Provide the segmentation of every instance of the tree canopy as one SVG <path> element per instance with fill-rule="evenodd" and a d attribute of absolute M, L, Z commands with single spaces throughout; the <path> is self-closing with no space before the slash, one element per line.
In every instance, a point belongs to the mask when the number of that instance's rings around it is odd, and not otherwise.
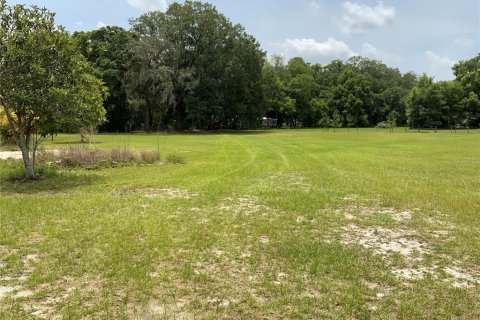
<path fill-rule="evenodd" d="M 75 130 L 96 125 L 103 120 L 105 112 L 103 105 L 104 90 L 101 81 L 95 77 L 91 66 L 78 51 L 70 36 L 62 27 L 55 24 L 54 14 L 45 9 L 35 6 L 29 7 L 18 5 L 12 7 L 7 5 L 5 0 L 0 0 L 0 104 L 4 111 L 12 134 L 21 150 L 27 177 L 32 178 L 34 174 L 33 164 L 30 157 L 31 152 L 34 156 L 37 147 L 44 137 L 57 132 L 66 127 Z"/>
<path fill-rule="evenodd" d="M 132 47 L 133 57 L 127 77 L 127 85 L 132 98 L 138 101 L 145 115 L 144 128 L 149 132 L 153 121 L 158 128 L 170 125 L 179 130 L 193 128 L 209 129 L 254 127 L 257 118 L 262 116 L 260 82 L 264 55 L 255 39 L 246 33 L 241 25 L 234 25 L 211 5 L 187 0 L 184 4 L 173 3 L 166 12 L 150 12 L 130 21 L 135 40 Z"/>

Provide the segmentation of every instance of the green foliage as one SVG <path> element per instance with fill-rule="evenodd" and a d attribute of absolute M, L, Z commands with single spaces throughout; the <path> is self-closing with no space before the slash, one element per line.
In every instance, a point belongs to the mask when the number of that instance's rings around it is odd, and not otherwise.
<path fill-rule="evenodd" d="M 469 60 L 462 61 L 456 64 L 453 69 L 457 81 L 461 84 L 464 89 L 464 95 L 460 105 L 462 117 L 465 124 L 470 127 L 471 126 L 480 127 L 480 53 L 477 56 Z"/>
<path fill-rule="evenodd" d="M 134 122 L 135 104 L 128 101 L 124 80 L 128 65 L 131 59 L 131 53 L 129 48 L 133 40 L 133 33 L 118 27 L 112 26 L 108 26 L 98 30 L 94 30 L 89 32 L 76 32 L 73 36 L 77 44 L 79 50 L 86 58 L 94 68 L 94 74 L 106 84 L 109 93 L 104 102 L 104 106 L 106 110 L 106 120 L 100 129 L 115 132 L 129 132 L 134 126 Z"/>
<path fill-rule="evenodd" d="M 132 29 L 137 39 L 133 45 L 134 56 L 127 77 L 129 90 L 132 97 L 140 101 L 145 116 L 144 127 L 148 132 L 152 122 L 159 127 L 165 127 L 171 124 L 177 129 L 200 128 L 208 129 L 219 128 L 236 128 L 255 127 L 258 118 L 262 116 L 261 72 L 264 55 L 255 39 L 246 33 L 241 25 L 234 25 L 211 5 L 187 0 L 184 4 L 173 3 L 166 12 L 149 12 L 132 21 Z"/>
<path fill-rule="evenodd" d="M 304 127 L 320 126 L 324 128 L 328 127 L 335 111 L 338 112 L 343 126 L 351 127 L 358 126 L 373 126 L 382 121 L 387 121 L 389 116 L 393 111 L 397 116 L 396 122 L 403 124 L 406 122 L 405 107 L 405 97 L 417 81 L 416 76 L 412 73 L 401 74 L 398 69 L 390 68 L 381 62 L 360 57 L 351 58 L 347 63 L 336 60 L 327 65 L 323 66 L 316 64 L 312 65 L 299 58 L 293 58 L 285 66 L 281 57 L 273 57 L 272 62 L 266 64 L 263 70 L 263 87 L 268 117 L 278 117 L 280 126 L 288 117 L 280 111 L 284 105 L 285 97 L 295 98 L 295 110 L 290 121 Z"/>
<path fill-rule="evenodd" d="M 69 35 L 62 27 L 55 24 L 53 13 L 35 6 L 29 8 L 19 5 L 10 8 L 3 0 L 0 7 L 1 12 L 0 19 L 0 104 L 4 108 L 12 134 L 22 151 L 27 176 L 33 177 L 33 167 L 28 154 L 32 151 L 34 158 L 36 149 L 45 136 L 58 132 L 63 128 L 67 127 L 73 130 L 95 126 L 104 119 L 105 111 L 103 107 L 104 89 L 100 80 L 94 76 L 92 68 L 80 53 Z"/>

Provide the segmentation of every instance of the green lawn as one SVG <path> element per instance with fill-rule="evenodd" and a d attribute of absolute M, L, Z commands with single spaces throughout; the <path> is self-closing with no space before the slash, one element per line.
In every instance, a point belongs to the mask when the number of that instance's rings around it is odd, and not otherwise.
<path fill-rule="evenodd" d="M 227 134 L 159 135 L 97 135 L 95 146 L 101 148 L 120 146 L 161 150 L 163 155 L 178 154 L 188 162 L 182 165 L 162 164 L 94 170 L 65 170 L 43 181 L 21 183 L 5 179 L 19 166 L 6 161 L 1 164 L 2 185 L 0 211 L 0 319 L 26 319 L 38 317 L 49 319 L 416 319 L 480 319 L 480 132 L 404 133 L 401 128 L 397 134 L 373 129 L 342 131 L 336 133 L 319 130 L 253 131 Z M 80 139 L 74 135 L 61 135 L 46 143 L 47 148 L 64 148 Z"/>

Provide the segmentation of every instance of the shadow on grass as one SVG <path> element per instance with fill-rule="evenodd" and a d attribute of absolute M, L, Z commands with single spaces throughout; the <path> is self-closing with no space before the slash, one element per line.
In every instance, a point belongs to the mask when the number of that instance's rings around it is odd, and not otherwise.
<path fill-rule="evenodd" d="M 52 167 L 39 168 L 37 171 L 39 179 L 35 180 L 27 180 L 23 178 L 23 167 L 13 162 L 7 163 L 3 160 L 0 164 L 0 180 L 1 192 L 5 194 L 31 194 L 40 193 L 55 194 L 64 192 L 81 186 L 90 185 L 97 183 L 104 178 L 93 173 L 80 170 L 67 171 Z"/>
<path fill-rule="evenodd" d="M 86 143 L 78 141 L 64 141 L 56 142 L 58 141 L 54 141 L 50 144 L 55 145 L 79 145 L 88 147 L 90 145 L 94 145 L 101 144 L 101 142 L 92 142 Z"/>
<path fill-rule="evenodd" d="M 103 132 L 98 134 L 98 136 L 126 136 L 130 135 L 135 136 L 147 136 L 166 135 L 164 134 L 170 135 L 261 135 L 273 133 L 272 129 L 259 129 L 257 130 L 213 130 L 209 131 L 205 130 L 185 131 L 162 131 L 154 132 L 146 133 L 148 132 L 139 131 L 128 133 L 113 133 Z M 67 142 L 60 142 L 56 144 L 70 144 Z"/>

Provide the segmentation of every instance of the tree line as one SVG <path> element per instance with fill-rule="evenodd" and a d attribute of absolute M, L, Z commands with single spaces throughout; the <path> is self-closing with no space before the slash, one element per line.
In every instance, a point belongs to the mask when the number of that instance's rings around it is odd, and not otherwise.
<path fill-rule="evenodd" d="M 311 64 L 298 57 L 285 62 L 281 56 L 273 56 L 269 61 L 254 37 L 247 34 L 241 25 L 234 25 L 212 5 L 193 1 L 187 1 L 183 4 L 173 3 L 166 12 L 150 12 L 130 21 L 131 30 L 111 26 L 88 32 L 79 32 L 72 34 L 82 53 L 97 71 L 97 76 L 105 82 L 110 93 L 105 101 L 106 121 L 100 128 L 105 131 L 127 132 L 133 130 L 239 129 L 256 128 L 260 126 L 262 117 L 276 118 L 278 127 L 369 127 L 383 124 L 388 126 L 407 125 L 413 128 L 478 127 L 480 119 L 480 55 L 470 60 L 458 63 L 454 68 L 456 79 L 452 81 L 436 82 L 426 74 L 419 76 L 412 72 L 402 73 L 396 68 L 392 68 L 379 61 L 356 56 L 346 61 L 335 60 L 325 65 Z"/>

